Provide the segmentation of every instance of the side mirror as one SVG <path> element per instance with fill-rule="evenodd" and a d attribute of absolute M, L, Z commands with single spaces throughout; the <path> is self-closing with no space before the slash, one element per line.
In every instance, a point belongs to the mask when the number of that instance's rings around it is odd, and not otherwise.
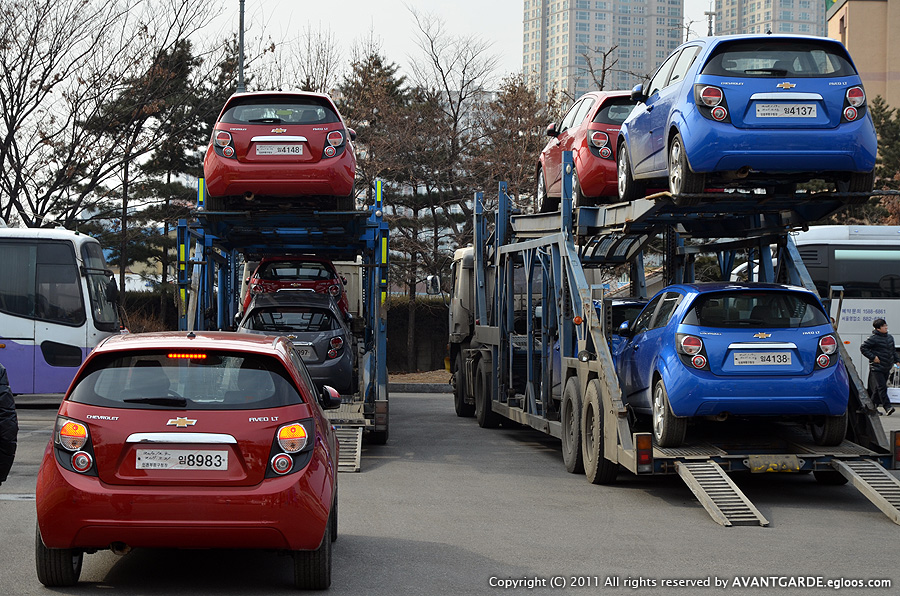
<path fill-rule="evenodd" d="M 547 127 L 545 132 L 546 136 L 553 137 L 558 137 L 559 134 L 556 127 L 556 123 L 552 123 L 547 126 Z"/>
<path fill-rule="evenodd" d="M 349 283 L 348 282 L 347 278 L 342 275 L 341 274 L 340 279 L 341 281 L 344 286 L 345 286 Z"/>
<path fill-rule="evenodd" d="M 245 278 L 244 282 L 245 284 L 249 284 L 251 278 L 250 277 L 246 277 L 248 278 Z"/>
<path fill-rule="evenodd" d="M 442 294 L 440 277 L 436 275 L 428 275 L 426 278 L 426 293 L 429 295 L 438 295 Z"/>
<path fill-rule="evenodd" d="M 348 128 L 348 134 L 351 141 L 355 141 L 357 138 L 357 133 L 354 129 L 350 128 Z"/>
<path fill-rule="evenodd" d="M 319 397 L 319 401 L 323 409 L 336 409 L 340 407 L 342 403 L 340 393 L 335 389 L 329 386 L 325 385 L 321 388 L 321 393 Z"/>
<path fill-rule="evenodd" d="M 107 283 L 105 291 L 107 301 L 113 304 L 117 304 L 119 300 L 119 292 L 117 284 L 114 278 L 111 277 Z"/>
<path fill-rule="evenodd" d="M 643 103 L 647 98 L 644 91 L 644 83 L 639 83 L 632 88 L 630 96 L 633 100 Z"/>
<path fill-rule="evenodd" d="M 630 337 L 631 333 L 630 322 L 626 320 L 622 322 L 618 329 L 617 328 L 616 334 L 623 337 Z"/>
<path fill-rule="evenodd" d="M 235 327 L 239 326 L 240 323 L 242 319 L 242 314 L 239 312 L 234 315 L 233 319 Z"/>

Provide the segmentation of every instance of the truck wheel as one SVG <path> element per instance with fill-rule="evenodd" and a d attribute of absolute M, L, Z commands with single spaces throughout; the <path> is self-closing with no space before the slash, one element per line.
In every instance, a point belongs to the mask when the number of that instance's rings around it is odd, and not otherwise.
<path fill-rule="evenodd" d="M 582 403 L 580 392 L 576 378 L 572 377 L 565 384 L 561 409 L 562 435 L 561 439 L 563 459 L 567 471 L 571 473 L 584 473 L 584 461 L 582 452 L 581 427 Z"/>
<path fill-rule="evenodd" d="M 462 352 L 456 355 L 455 363 L 454 382 L 455 386 L 454 391 L 454 405 L 457 416 L 462 417 L 472 417 L 475 413 L 475 405 L 469 402 L 469 397 L 466 390 L 465 366 L 465 362 L 462 356 Z"/>
<path fill-rule="evenodd" d="M 314 551 L 293 551 L 294 567 L 294 579 L 295 587 L 299 589 L 319 590 L 329 589 L 331 582 L 332 556 L 331 518 L 330 517 L 325 526 L 325 531 L 320 546 Z"/>
<path fill-rule="evenodd" d="M 839 445 L 844 439 L 846 435 L 848 422 L 848 415 L 846 411 L 842 415 L 817 417 L 812 420 L 810 424 L 811 433 L 815 443 L 824 446 L 832 446 Z"/>
<path fill-rule="evenodd" d="M 478 364 L 475 382 L 475 414 L 478 425 L 483 428 L 495 428 L 499 425 L 500 419 L 498 415 L 492 411 L 491 407 L 492 399 L 492 386 L 489 367 L 484 359 L 480 359 Z"/>
<path fill-rule="evenodd" d="M 814 470 L 813 474 L 817 482 L 824 485 L 837 486 L 846 484 L 849 480 L 839 472 L 835 470 Z"/>
<path fill-rule="evenodd" d="M 839 181 L 836 185 L 836 189 L 840 192 L 871 192 L 874 187 L 874 171 L 866 173 L 851 173 L 847 180 Z M 868 202 L 870 196 L 863 196 L 847 200 L 848 204 L 864 204 Z"/>
<path fill-rule="evenodd" d="M 40 532 L 39 527 L 36 527 L 35 550 L 35 558 L 37 575 L 39 580 L 44 586 L 53 587 L 74 586 L 79 580 L 83 562 L 83 552 L 75 549 L 65 549 L 49 548 L 44 545 Z"/>
<path fill-rule="evenodd" d="M 371 431 L 368 435 L 368 443 L 376 445 L 384 445 L 387 443 L 389 436 L 389 428 L 385 428 L 384 430 L 376 431 Z"/>
<path fill-rule="evenodd" d="M 686 435 L 687 419 L 677 417 L 672 413 L 666 390 L 662 378 L 655 384 L 653 395 L 653 429 L 657 444 L 661 447 L 679 447 L 684 441 Z"/>
<path fill-rule="evenodd" d="M 604 436 L 603 427 L 603 418 L 604 414 L 601 396 L 601 386 L 599 380 L 593 379 L 588 384 L 585 392 L 581 420 L 582 454 L 585 473 L 589 481 L 594 484 L 610 484 L 615 481 L 618 471 L 618 464 L 609 460 L 604 457 L 604 440 L 611 439 Z"/>

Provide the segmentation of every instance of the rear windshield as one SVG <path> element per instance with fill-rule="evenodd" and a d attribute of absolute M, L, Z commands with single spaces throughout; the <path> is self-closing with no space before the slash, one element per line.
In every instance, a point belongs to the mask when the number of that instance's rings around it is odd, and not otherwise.
<path fill-rule="evenodd" d="M 749 327 L 792 328 L 819 326 L 830 322 L 814 297 L 806 293 L 781 291 L 771 292 L 724 292 L 705 294 L 696 299 L 682 322 L 686 324 L 710 327 L 732 328 Z"/>
<path fill-rule="evenodd" d="M 331 269 L 321 262 L 308 262 L 286 261 L 284 262 L 272 262 L 264 264 L 258 274 L 261 279 L 268 280 L 305 280 L 310 281 L 335 278 L 335 275 Z"/>
<path fill-rule="evenodd" d="M 631 112 L 635 105 L 635 101 L 629 98 L 618 98 L 606 102 L 602 108 L 598 111 L 592 122 L 606 124 L 621 125 Z"/>
<path fill-rule="evenodd" d="M 762 40 L 744 40 L 720 44 L 704 67 L 702 74 L 735 77 L 772 78 L 789 77 L 835 77 L 856 75 L 855 70 L 842 47 L 833 43 L 799 40 Z"/>
<path fill-rule="evenodd" d="M 300 97 L 293 99 L 266 97 L 249 97 L 236 100 L 221 118 L 222 122 L 237 124 L 317 124 L 339 122 L 337 115 L 329 105 L 318 98 L 308 98 Z"/>
<path fill-rule="evenodd" d="M 255 331 L 280 333 L 285 332 L 320 332 L 332 330 L 337 328 L 336 320 L 330 311 L 326 309 L 299 307 L 262 308 L 255 309 L 251 314 L 245 327 Z"/>
<path fill-rule="evenodd" d="M 219 410 L 272 408 L 302 403 L 302 399 L 284 366 L 276 358 L 240 352 L 214 351 L 192 352 L 134 352 L 103 355 L 93 360 L 72 391 L 69 399 L 74 402 L 107 407 L 145 409 L 198 409 Z"/>

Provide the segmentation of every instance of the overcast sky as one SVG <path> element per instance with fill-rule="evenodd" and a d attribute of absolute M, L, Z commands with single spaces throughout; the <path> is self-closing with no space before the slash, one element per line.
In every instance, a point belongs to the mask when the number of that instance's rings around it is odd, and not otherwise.
<path fill-rule="evenodd" d="M 523 0 L 245 0 L 245 25 L 248 38 L 271 38 L 276 41 L 293 39 L 306 29 L 307 23 L 331 30 L 338 44 L 345 48 L 346 58 L 354 41 L 365 38 L 371 30 L 380 41 L 384 56 L 407 70 L 410 57 L 421 54 L 415 43 L 415 24 L 407 6 L 414 6 L 417 11 L 434 15 L 444 21 L 448 33 L 461 36 L 474 35 L 492 43 L 492 51 L 499 56 L 500 75 L 520 70 L 522 64 Z M 214 27 L 223 33 L 237 29 L 240 0 L 220 0 L 223 7 L 222 14 Z M 711 0 L 685 0 L 685 16 L 698 23 L 691 28 L 699 34 L 705 34 L 706 28 L 703 12 L 710 9 Z"/>

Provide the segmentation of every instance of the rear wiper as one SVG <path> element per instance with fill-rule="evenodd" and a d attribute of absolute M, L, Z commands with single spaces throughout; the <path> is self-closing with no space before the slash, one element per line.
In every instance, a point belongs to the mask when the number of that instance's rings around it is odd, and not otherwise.
<path fill-rule="evenodd" d="M 747 69 L 743 71 L 745 74 L 756 73 L 777 74 L 782 75 L 786 75 L 788 71 L 786 69 L 774 68 L 758 68 L 756 69 Z"/>
<path fill-rule="evenodd" d="M 282 121 L 280 118 L 275 117 L 271 118 L 267 118 L 251 119 L 247 122 L 254 123 L 281 123 Z"/>
<path fill-rule="evenodd" d="M 187 400 L 183 397 L 178 397 L 170 396 L 168 397 L 153 397 L 131 398 L 124 399 L 123 402 L 128 403 L 140 403 L 164 406 L 183 407 L 187 407 Z"/>

